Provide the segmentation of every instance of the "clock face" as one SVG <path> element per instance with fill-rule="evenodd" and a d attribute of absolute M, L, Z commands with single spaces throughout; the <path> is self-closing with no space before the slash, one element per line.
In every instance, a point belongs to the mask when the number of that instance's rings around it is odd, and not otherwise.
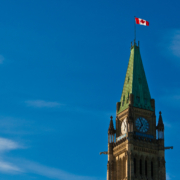
<path fill-rule="evenodd" d="M 143 133 L 148 131 L 149 127 L 149 123 L 148 122 L 145 118 L 141 117 L 138 117 L 135 122 L 135 125 L 137 129 L 141 132 L 143 132 Z"/>
<path fill-rule="evenodd" d="M 127 122 L 126 118 L 122 121 L 121 128 L 121 133 L 124 134 L 127 132 Z"/>

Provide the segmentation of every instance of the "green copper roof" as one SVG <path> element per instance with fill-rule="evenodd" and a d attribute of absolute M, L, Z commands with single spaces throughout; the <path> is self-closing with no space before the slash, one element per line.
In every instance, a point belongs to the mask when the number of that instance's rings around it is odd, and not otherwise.
<path fill-rule="evenodd" d="M 133 101 L 133 106 L 136 107 L 149 110 L 153 110 L 151 106 L 151 98 L 148 86 L 142 61 L 140 53 L 139 46 L 135 45 L 131 47 L 131 51 L 129 61 L 127 70 L 125 80 L 121 97 L 120 102 L 121 102 L 120 105 L 118 113 L 122 112 L 123 111 L 129 107 L 129 97 L 132 92 L 134 98 Z"/>

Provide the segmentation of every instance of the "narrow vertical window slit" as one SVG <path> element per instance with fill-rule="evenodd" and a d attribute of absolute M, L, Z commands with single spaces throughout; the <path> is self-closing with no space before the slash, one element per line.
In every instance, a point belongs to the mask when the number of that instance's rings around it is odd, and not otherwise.
<path fill-rule="evenodd" d="M 145 160 L 145 175 L 147 178 L 147 160 Z"/>
<path fill-rule="evenodd" d="M 136 158 L 134 158 L 134 173 L 136 176 Z"/>
<path fill-rule="evenodd" d="M 153 179 L 153 162 L 151 160 L 151 176 Z"/>
<path fill-rule="evenodd" d="M 142 160 L 140 158 L 140 175 L 142 175 Z"/>

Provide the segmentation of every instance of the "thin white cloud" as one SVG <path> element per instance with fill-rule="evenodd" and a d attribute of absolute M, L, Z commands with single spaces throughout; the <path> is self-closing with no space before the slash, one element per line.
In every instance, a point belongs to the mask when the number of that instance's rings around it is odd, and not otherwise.
<path fill-rule="evenodd" d="M 180 57 L 180 30 L 173 30 L 171 39 L 170 44 L 170 46 L 169 46 L 172 52 L 175 56 Z"/>
<path fill-rule="evenodd" d="M 176 176 L 172 175 L 173 174 L 166 173 L 166 180 L 176 179 Z"/>
<path fill-rule="evenodd" d="M 0 56 L 0 64 L 3 64 L 4 60 L 4 58 L 1 54 Z"/>
<path fill-rule="evenodd" d="M 0 170 L 1 172 L 10 173 L 18 173 L 23 171 L 17 166 L 12 163 L 4 161 L 3 159 L 5 151 L 6 152 L 12 150 L 18 149 L 22 147 L 23 146 L 18 145 L 20 144 L 12 140 L 5 138 L 0 137 Z"/>
<path fill-rule="evenodd" d="M 50 179 L 63 180 L 70 180 L 68 179 L 75 180 L 101 180 L 104 178 L 100 178 L 87 176 L 76 175 L 68 172 L 66 172 L 60 169 L 49 167 L 42 165 L 38 163 L 25 160 L 19 159 L 6 158 L 5 153 L 7 151 L 22 148 L 18 143 L 12 140 L 0 137 L 0 172 L 8 174 L 20 174 L 27 173 L 25 174 L 31 173 L 39 175 L 50 178 Z"/>
<path fill-rule="evenodd" d="M 25 169 L 25 171 L 36 174 L 50 178 L 60 180 L 102 180 L 102 178 L 91 177 L 87 176 L 82 176 L 69 173 L 59 169 L 49 167 L 45 166 L 42 165 L 37 163 L 26 161 L 25 161 L 23 166 Z"/>
<path fill-rule="evenodd" d="M 180 53 L 179 48 L 180 50 L 180 29 L 172 29 L 170 30 L 169 30 L 164 33 L 163 32 L 162 42 L 158 44 L 161 48 L 161 51 L 162 55 L 167 56 L 168 56 L 168 60 L 169 58 L 172 62 L 172 59 L 176 59 L 180 57 Z M 176 61 L 177 63 L 177 60 Z"/>
<path fill-rule="evenodd" d="M 84 176 L 78 175 L 63 171 L 63 170 L 55 168 L 45 166 L 38 163 L 25 160 L 21 160 L 23 159 L 17 161 L 17 159 L 13 162 L 15 163 L 3 161 L 0 160 L 0 172 L 2 172 L 8 174 L 29 174 L 27 173 L 33 174 L 31 173 L 38 175 L 46 177 L 51 179 L 60 180 L 102 180 L 105 178 L 94 177 L 88 176 Z"/>
<path fill-rule="evenodd" d="M 29 100 L 24 102 L 29 106 L 30 106 L 38 108 L 43 108 L 45 107 L 49 108 L 58 107 L 62 105 L 64 105 L 57 102 L 53 102 L 41 100 Z"/>
<path fill-rule="evenodd" d="M 168 173 L 166 173 L 166 180 L 170 180 L 171 179 Z"/>
<path fill-rule="evenodd" d="M 15 165 L 14 164 L 3 161 L 0 160 L 0 170 L 1 172 L 10 173 L 20 173 L 21 172 L 22 173 L 23 172 L 22 169 L 21 169 Z"/>
<path fill-rule="evenodd" d="M 2 152 L 10 150 L 19 149 L 20 147 L 20 145 L 16 142 L 9 139 L 3 138 L 0 137 L 0 152 Z"/>

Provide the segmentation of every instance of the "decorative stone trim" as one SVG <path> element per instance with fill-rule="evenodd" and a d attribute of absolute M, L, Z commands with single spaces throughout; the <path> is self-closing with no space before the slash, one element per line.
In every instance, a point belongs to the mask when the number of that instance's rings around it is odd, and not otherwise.
<path fill-rule="evenodd" d="M 134 146 L 134 150 L 135 150 L 139 151 L 153 154 L 157 155 L 158 153 L 158 151 L 146 148 L 145 148 Z"/>
<path fill-rule="evenodd" d="M 135 135 L 133 135 L 134 139 L 137 140 L 144 141 L 152 143 L 156 143 L 156 139 L 149 138 L 147 137 L 143 137 Z"/>
<path fill-rule="evenodd" d="M 127 116 L 128 112 L 128 108 L 119 114 L 117 114 L 117 116 L 120 120 L 123 116 Z"/>
<path fill-rule="evenodd" d="M 126 137 L 125 137 L 120 140 L 116 142 L 115 142 L 113 147 L 115 147 L 122 143 L 126 141 Z"/>
<path fill-rule="evenodd" d="M 154 111 L 146 110 L 139 108 L 135 108 L 133 109 L 135 113 L 141 113 L 142 115 L 142 113 L 148 116 L 152 116 L 154 113 Z"/>

